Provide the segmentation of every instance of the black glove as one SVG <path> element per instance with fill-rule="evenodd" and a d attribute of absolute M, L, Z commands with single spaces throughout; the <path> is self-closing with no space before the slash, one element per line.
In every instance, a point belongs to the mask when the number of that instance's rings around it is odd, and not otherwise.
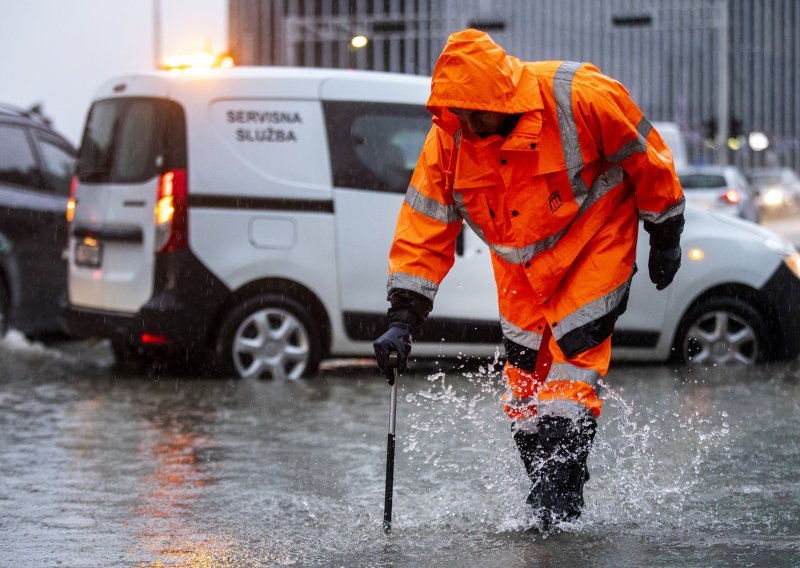
<path fill-rule="evenodd" d="M 681 264 L 681 249 L 679 245 L 673 248 L 665 249 L 664 250 L 651 246 L 649 256 L 648 268 L 651 281 L 656 285 L 657 290 L 662 290 L 668 286 L 673 280 Z"/>
<path fill-rule="evenodd" d="M 389 364 L 389 354 L 395 351 L 398 355 L 398 370 L 401 374 L 407 370 L 407 360 L 411 350 L 412 341 L 411 336 L 411 326 L 403 323 L 393 323 L 385 333 L 373 342 L 373 346 L 376 354 L 376 359 L 378 366 L 390 385 L 394 384 L 394 373 L 393 369 Z"/>

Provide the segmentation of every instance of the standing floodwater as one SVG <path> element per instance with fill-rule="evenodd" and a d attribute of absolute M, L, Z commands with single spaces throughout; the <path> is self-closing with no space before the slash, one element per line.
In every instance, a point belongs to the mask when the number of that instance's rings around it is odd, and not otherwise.
<path fill-rule="evenodd" d="M 675 369 L 665 366 L 615 366 L 610 374 L 599 435 L 589 461 L 591 476 L 586 488 L 587 506 L 580 521 L 546 537 L 522 533 L 526 479 L 499 404 L 499 365 L 469 366 L 459 370 L 429 368 L 401 379 L 398 396 L 394 510 L 391 536 L 382 531 L 389 388 L 374 368 L 327 369 L 315 380 L 294 382 L 242 381 L 120 374 L 110 368 L 109 348 L 76 343 L 40 348 L 13 336 L 0 344 L 0 564 L 10 566 L 452 566 L 800 566 L 800 365 L 793 363 L 759 369 Z"/>

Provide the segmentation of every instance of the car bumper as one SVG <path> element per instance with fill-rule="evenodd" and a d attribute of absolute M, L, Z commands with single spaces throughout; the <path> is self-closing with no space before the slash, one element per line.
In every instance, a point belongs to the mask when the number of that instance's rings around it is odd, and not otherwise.
<path fill-rule="evenodd" d="M 154 296 L 135 313 L 125 313 L 85 307 L 64 303 L 61 310 L 61 324 L 69 334 L 81 337 L 109 338 L 113 341 L 133 346 L 147 345 L 185 349 L 205 348 L 212 334 L 213 320 L 230 292 L 187 248 L 158 258 L 154 277 Z"/>
<path fill-rule="evenodd" d="M 774 355 L 780 358 L 795 358 L 800 352 L 800 279 L 783 262 L 762 289 L 764 296 L 769 299 L 772 307 L 770 326 L 773 332 Z"/>

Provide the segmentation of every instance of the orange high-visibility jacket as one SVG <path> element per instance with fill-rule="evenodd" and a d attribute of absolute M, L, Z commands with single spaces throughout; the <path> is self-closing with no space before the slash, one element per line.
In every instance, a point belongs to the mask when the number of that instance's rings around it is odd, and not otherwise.
<path fill-rule="evenodd" d="M 433 300 L 439 285 L 453 264 L 456 238 L 464 221 L 489 245 L 498 291 L 501 324 L 506 338 L 538 350 L 542 330 L 530 329 L 536 313 L 564 286 L 570 293 L 559 295 L 551 324 L 553 336 L 568 356 L 588 349 L 603 339 L 588 337 L 580 331 L 624 304 L 634 267 L 638 217 L 657 225 L 683 214 L 684 200 L 668 148 L 619 83 L 602 74 L 592 64 L 554 61 L 527 63 L 508 55 L 483 32 L 468 30 L 451 35 L 433 73 L 431 94 L 427 106 L 434 119 L 401 208 L 389 260 L 389 290 L 408 289 Z M 480 110 L 522 115 L 509 136 L 477 137 L 464 127 L 449 108 Z M 580 257 L 585 249 L 597 258 Z M 569 270 L 580 263 L 581 271 Z"/>

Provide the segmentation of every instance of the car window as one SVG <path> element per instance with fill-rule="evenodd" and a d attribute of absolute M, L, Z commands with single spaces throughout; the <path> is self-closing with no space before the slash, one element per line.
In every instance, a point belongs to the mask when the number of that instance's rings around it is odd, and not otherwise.
<path fill-rule="evenodd" d="M 725 177 L 721 175 L 699 174 L 683 174 L 679 176 L 679 177 L 683 190 L 723 188 L 728 186 Z"/>
<path fill-rule="evenodd" d="M 57 194 L 67 196 L 69 193 L 71 178 L 74 172 L 75 160 L 75 156 L 60 144 L 44 135 L 39 134 L 37 137 L 40 156 L 42 161 L 43 170 L 48 182 L 48 186 Z"/>
<path fill-rule="evenodd" d="M 324 108 L 335 186 L 399 193 L 405 193 L 415 166 L 431 124 L 430 116 L 423 106 L 384 103 L 328 101 L 324 103 Z"/>
<path fill-rule="evenodd" d="M 16 185 L 39 189 L 44 187 L 42 175 L 40 171 L 27 134 L 24 128 L 7 125 L 0 125 L 0 183 Z"/>
<path fill-rule="evenodd" d="M 186 168 L 185 123 L 182 110 L 177 103 L 160 99 L 140 98 L 122 98 L 96 102 L 91 108 L 84 133 L 78 165 L 78 174 L 82 182 L 135 183 L 146 181 L 158 175 L 165 169 Z"/>

